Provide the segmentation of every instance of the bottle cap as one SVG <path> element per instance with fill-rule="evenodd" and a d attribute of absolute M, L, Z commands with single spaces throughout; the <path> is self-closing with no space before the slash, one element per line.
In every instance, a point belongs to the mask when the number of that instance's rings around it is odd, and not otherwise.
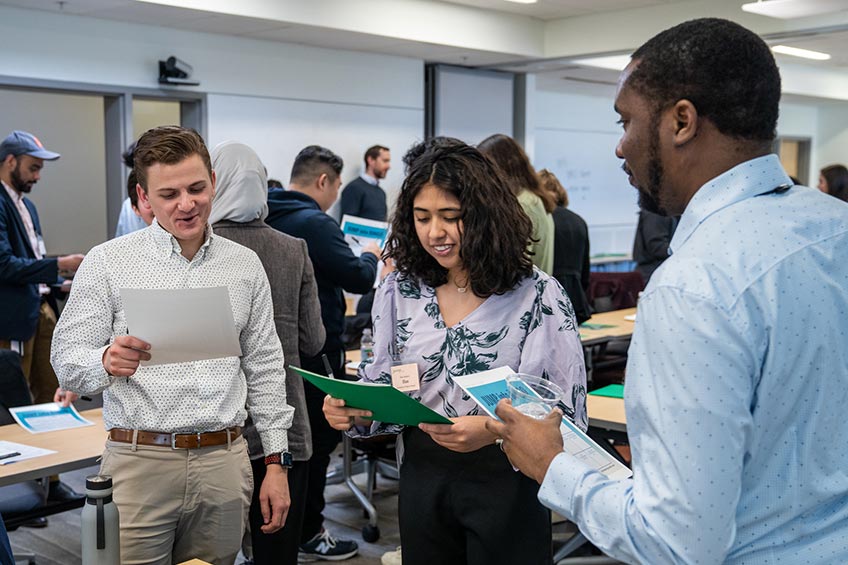
<path fill-rule="evenodd" d="M 90 475 L 86 477 L 86 489 L 91 490 L 103 490 L 110 489 L 113 487 L 111 475 Z"/>

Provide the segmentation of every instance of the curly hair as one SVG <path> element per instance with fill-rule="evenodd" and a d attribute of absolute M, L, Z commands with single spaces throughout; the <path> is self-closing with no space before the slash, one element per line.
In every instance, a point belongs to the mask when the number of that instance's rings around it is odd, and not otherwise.
<path fill-rule="evenodd" d="M 568 207 L 569 201 L 567 192 L 565 188 L 554 174 L 547 169 L 542 169 L 538 174 L 542 188 L 554 197 L 557 206 Z"/>
<path fill-rule="evenodd" d="M 460 202 L 462 226 L 459 245 L 459 256 L 468 274 L 469 284 L 475 295 L 483 298 L 510 291 L 523 279 L 532 274 L 533 266 L 527 247 L 532 231 L 532 225 L 497 168 L 476 149 L 458 140 L 440 137 L 437 144 L 427 142 L 413 146 L 409 151 L 414 157 L 398 198 L 385 256 L 394 260 L 400 272 L 420 279 L 429 286 L 437 287 L 447 282 L 447 272 L 424 248 L 417 235 L 413 213 L 414 201 L 424 186 L 432 185 L 455 196 Z"/>
<path fill-rule="evenodd" d="M 519 144 L 511 137 L 501 134 L 495 134 L 486 138 L 478 145 L 478 149 L 499 168 L 507 181 L 514 195 L 518 196 L 523 190 L 528 190 L 540 198 L 543 203 L 546 212 L 550 214 L 556 206 L 553 196 L 543 189 L 535 170 L 526 154 Z"/>
<path fill-rule="evenodd" d="M 703 18 L 685 22 L 662 32 L 651 39 L 634 52 L 631 60 L 639 62 L 626 83 L 653 103 L 655 113 L 683 99 L 689 100 L 696 107 L 698 114 L 710 120 L 722 134 L 745 141 L 770 142 L 775 138 L 781 87 L 780 74 L 770 49 L 762 39 L 749 30 L 733 22 L 715 18 Z"/>

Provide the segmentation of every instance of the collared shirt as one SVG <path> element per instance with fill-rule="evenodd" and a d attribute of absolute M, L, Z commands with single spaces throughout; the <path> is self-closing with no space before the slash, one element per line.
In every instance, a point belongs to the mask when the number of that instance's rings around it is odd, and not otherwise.
<path fill-rule="evenodd" d="M 360 179 L 361 178 L 370 184 L 375 186 L 379 186 L 379 180 L 372 176 L 364 172 L 363 171 L 360 175 Z"/>
<path fill-rule="evenodd" d="M 143 219 L 136 214 L 132 207 L 131 199 L 127 198 L 123 202 L 116 227 L 115 237 L 119 237 L 148 227 Z"/>
<path fill-rule="evenodd" d="M 97 246 L 87 255 L 75 277 L 70 297 L 54 333 L 51 360 L 62 387 L 83 394 L 104 392 L 104 421 L 107 429 L 120 428 L 167 432 L 206 432 L 244 424 L 247 406 L 259 432 L 265 453 L 285 452 L 288 444 L 286 431 L 291 425 L 293 409 L 286 404 L 284 359 L 273 321 L 273 308 L 269 285 L 263 267 L 255 253 L 236 243 L 213 235 L 210 226 L 208 238 L 191 261 L 182 256 L 178 241 L 154 221 L 150 227 Z M 243 356 L 173 364 L 141 366 L 132 377 L 113 377 L 107 374 L 102 363 L 102 355 L 114 337 L 128 333 L 121 295 L 122 288 L 169 289 L 227 286 Z"/>
<path fill-rule="evenodd" d="M 641 299 L 628 362 L 625 401 L 634 472 L 633 480 L 610 481 L 563 453 L 554 458 L 539 493 L 540 500 L 576 522 L 587 538 L 613 557 L 632 563 L 848 563 L 848 450 L 842 449 L 848 430 L 848 347 L 848 204 L 804 186 L 774 192 L 782 183 L 792 184 L 773 154 L 742 163 L 705 184 L 690 201 L 671 243 L 672 255 L 655 273 Z"/>
<path fill-rule="evenodd" d="M 23 200 L 24 196 L 13 189 L 4 182 L 0 181 L 9 196 L 15 204 L 17 210 L 24 224 L 29 242 L 36 259 L 42 259 L 44 256 L 43 243 L 36 230 L 30 213 Z M 44 295 L 49 294 L 50 291 L 48 286 L 43 283 L 39 285 L 39 294 Z"/>

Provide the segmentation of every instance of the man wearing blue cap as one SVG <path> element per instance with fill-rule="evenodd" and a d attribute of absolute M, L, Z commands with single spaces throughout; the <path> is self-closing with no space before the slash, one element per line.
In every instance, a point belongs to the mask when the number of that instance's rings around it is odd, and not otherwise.
<path fill-rule="evenodd" d="M 3 186 L 0 190 L 0 301 L 3 305 L 3 313 L 0 317 L 0 348 L 16 350 L 21 356 L 21 364 L 36 403 L 51 402 L 57 390 L 58 382 L 50 363 L 50 345 L 56 321 L 56 304 L 48 285 L 62 282 L 60 274 L 70 274 L 76 271 L 83 258 L 81 254 L 47 258 L 38 216 L 34 205 L 26 196 L 38 181 L 45 161 L 57 160 L 61 155 L 45 149 L 42 143 L 32 134 L 22 131 L 15 131 L 0 142 L 0 180 Z"/>

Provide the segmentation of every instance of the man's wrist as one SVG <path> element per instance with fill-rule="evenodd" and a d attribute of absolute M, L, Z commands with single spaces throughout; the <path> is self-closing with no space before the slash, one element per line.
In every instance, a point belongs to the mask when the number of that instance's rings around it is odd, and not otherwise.
<path fill-rule="evenodd" d="M 286 469 L 290 468 L 293 464 L 291 453 L 287 452 L 282 452 L 280 453 L 275 453 L 269 454 L 265 456 L 264 461 L 266 467 L 272 465 L 279 465 Z"/>

